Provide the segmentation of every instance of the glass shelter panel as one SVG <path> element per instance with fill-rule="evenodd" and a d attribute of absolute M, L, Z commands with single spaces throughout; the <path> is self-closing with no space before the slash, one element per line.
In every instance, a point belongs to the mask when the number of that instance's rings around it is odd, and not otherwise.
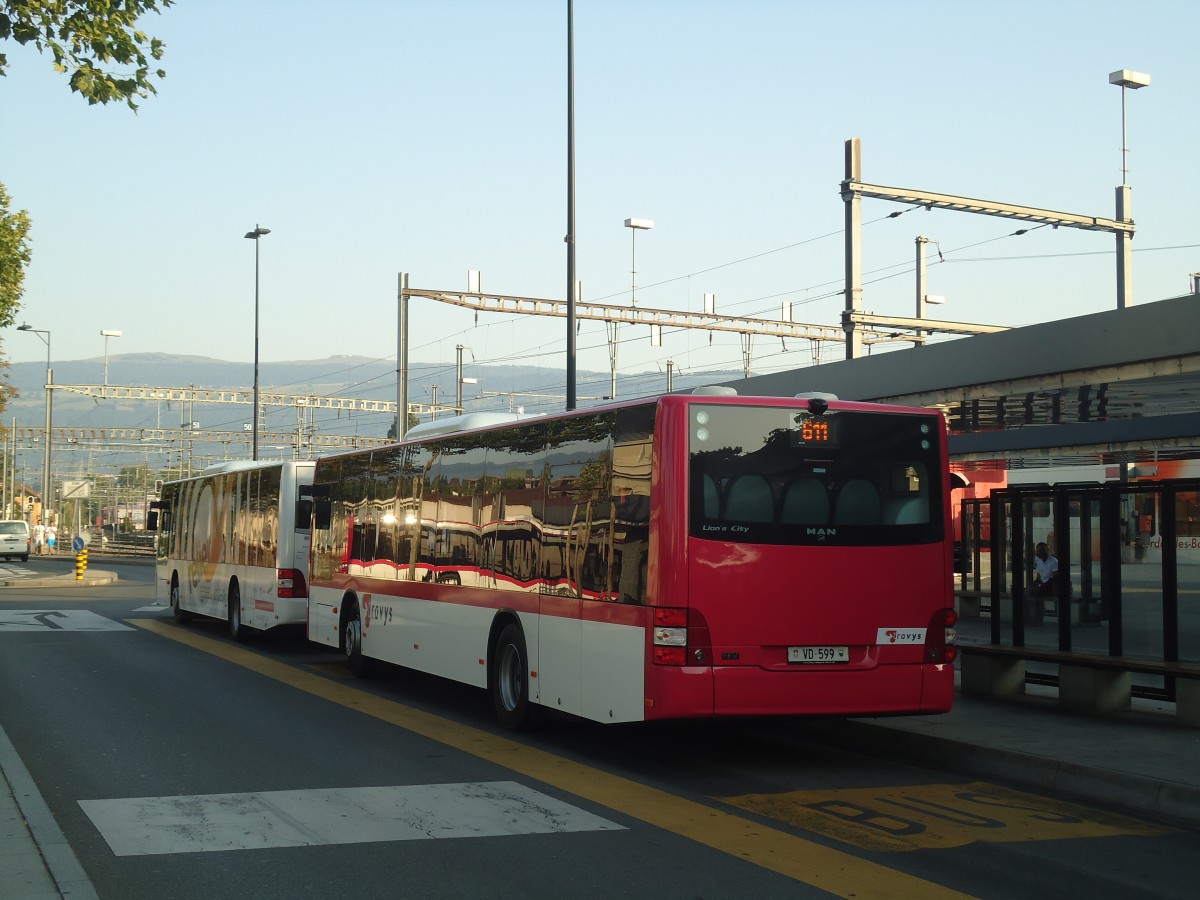
<path fill-rule="evenodd" d="M 1070 502 L 1070 543 L 1071 617 L 1070 621 L 1071 649 L 1077 652 L 1103 655 L 1108 653 L 1110 644 L 1109 617 L 1106 611 L 1107 602 L 1102 590 L 1102 555 L 1100 501 L 1098 494 L 1086 494 Z"/>
<path fill-rule="evenodd" d="M 1157 492 L 1125 490 L 1121 492 L 1120 508 L 1128 539 L 1123 542 L 1121 553 L 1121 615 L 1123 655 L 1143 659 L 1162 659 L 1164 643 L 1163 624 L 1163 593 L 1161 541 L 1156 541 L 1158 526 L 1156 512 Z"/>
<path fill-rule="evenodd" d="M 994 626 L 993 637 L 1003 644 L 1012 645 L 1014 638 L 1014 609 L 1012 560 L 1013 534 L 1013 502 L 1006 497 L 993 504 L 991 526 L 993 538 L 992 576 L 995 581 L 993 590 L 999 590 L 999 598 L 993 600 L 993 613 L 998 623 Z"/>
<path fill-rule="evenodd" d="M 1020 498 L 1021 526 L 1019 537 L 1021 542 L 1020 571 L 1013 571 L 1014 594 L 1019 584 L 1023 614 L 1024 646 L 1045 649 L 1059 649 L 1059 619 L 1061 611 L 1060 579 L 1067 574 L 1060 566 L 1060 556 L 1064 556 L 1055 527 L 1055 506 L 1053 492 L 1042 493 L 1022 493 Z M 1025 668 L 1032 680 L 1053 680 L 1057 675 L 1057 664 L 1028 661 Z M 1013 553 L 1014 562 L 1019 554 Z"/>
<path fill-rule="evenodd" d="M 1190 663 L 1200 663 L 1200 490 L 1180 490 L 1175 496 L 1177 548 L 1176 573 L 1178 588 L 1179 661 Z"/>

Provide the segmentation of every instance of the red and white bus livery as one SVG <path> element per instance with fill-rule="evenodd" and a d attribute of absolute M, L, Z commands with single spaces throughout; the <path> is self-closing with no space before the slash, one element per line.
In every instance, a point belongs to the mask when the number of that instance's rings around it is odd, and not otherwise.
<path fill-rule="evenodd" d="M 953 691 L 953 612 L 947 452 L 943 420 L 931 411 L 840 401 L 824 396 L 788 398 L 739 397 L 730 392 L 681 394 L 472 429 L 472 415 L 416 428 L 404 444 L 326 457 L 316 464 L 309 608 L 309 639 L 341 648 L 357 671 L 377 659 L 489 689 L 500 722 L 522 728 L 538 705 L 609 723 L 700 716 L 929 713 L 949 710 Z"/>

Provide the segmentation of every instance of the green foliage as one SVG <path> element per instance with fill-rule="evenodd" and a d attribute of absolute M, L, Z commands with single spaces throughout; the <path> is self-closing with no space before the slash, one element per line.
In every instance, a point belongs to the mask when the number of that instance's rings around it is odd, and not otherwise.
<path fill-rule="evenodd" d="M 149 487 L 158 476 L 156 471 L 143 464 L 121 466 L 115 478 L 116 484 L 122 488 Z"/>
<path fill-rule="evenodd" d="M 137 29 L 137 21 L 145 13 L 158 12 L 174 4 L 174 0 L 0 0 L 0 40 L 13 40 L 22 45 L 32 44 L 39 52 L 52 54 L 56 71 L 69 75 L 71 89 L 87 99 L 89 104 L 106 104 L 114 100 L 123 101 L 132 109 L 137 110 L 136 100 L 157 92 L 151 78 L 165 78 L 162 68 L 151 70 L 151 62 L 162 59 L 165 44 Z M 6 54 L 0 52 L 0 76 L 6 75 L 9 64 Z"/>
<path fill-rule="evenodd" d="M 32 258 L 29 243 L 30 220 L 26 210 L 10 211 L 10 197 L 4 185 L 0 182 L 0 327 L 10 327 L 15 321 L 24 288 L 25 270 Z M 5 377 L 0 383 L 0 413 L 6 409 L 9 399 L 17 394 Z M 7 368 L 7 361 L 0 356 L 0 368 Z"/>
<path fill-rule="evenodd" d="M 14 323 L 24 288 L 25 270 L 32 258 L 29 243 L 30 220 L 26 210 L 10 211 L 10 197 L 4 185 L 0 182 L 0 327 L 8 327 Z"/>

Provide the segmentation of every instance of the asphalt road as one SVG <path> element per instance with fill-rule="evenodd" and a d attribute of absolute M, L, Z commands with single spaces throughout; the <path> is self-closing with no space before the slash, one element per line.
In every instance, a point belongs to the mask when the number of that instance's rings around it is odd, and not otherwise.
<path fill-rule="evenodd" d="M 556 717 L 531 734 L 514 736 L 495 726 L 485 694 L 398 669 L 387 669 L 368 682 L 349 679 L 337 655 L 308 644 L 299 633 L 271 634 L 241 646 L 226 639 L 221 622 L 175 623 L 154 603 L 151 567 L 97 563 L 122 575 L 118 584 L 87 589 L 9 587 L 0 592 L 0 722 L 101 898 L 539 898 L 719 898 L 888 897 L 1088 898 L 1193 897 L 1200 836 L 1057 799 L 979 782 L 823 743 L 796 721 L 685 723 L 606 727 Z M 35 560 L 27 568 L 42 572 L 60 561 Z"/>

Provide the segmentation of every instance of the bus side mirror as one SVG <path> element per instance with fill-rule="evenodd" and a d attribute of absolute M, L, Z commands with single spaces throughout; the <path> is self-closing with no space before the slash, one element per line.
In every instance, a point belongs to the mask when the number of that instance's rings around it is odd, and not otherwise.
<path fill-rule="evenodd" d="M 159 515 L 158 510 L 152 509 L 147 513 L 146 522 L 146 530 L 149 532 L 157 532 Z"/>
<path fill-rule="evenodd" d="M 295 529 L 309 529 L 311 522 L 313 503 L 311 499 L 306 498 L 296 500 L 294 516 Z"/>

